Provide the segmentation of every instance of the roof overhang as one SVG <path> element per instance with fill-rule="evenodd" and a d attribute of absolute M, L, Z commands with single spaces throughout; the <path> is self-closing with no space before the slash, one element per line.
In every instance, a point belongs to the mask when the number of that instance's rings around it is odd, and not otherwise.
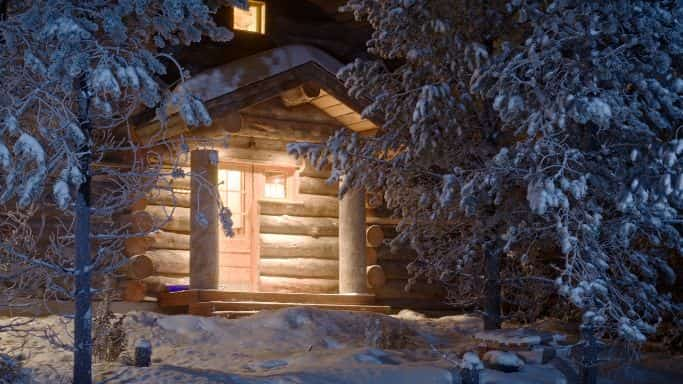
<path fill-rule="evenodd" d="M 321 88 L 320 95 L 309 102 L 338 120 L 340 124 L 356 131 L 366 131 L 376 129 L 378 124 L 359 116 L 368 101 L 354 99 L 349 96 L 344 86 L 336 77 L 337 71 L 342 67 L 341 63 L 326 53 L 314 47 L 299 45 L 292 45 L 274 49 L 234 61 L 200 73 L 185 81 L 173 92 L 188 92 L 201 98 L 214 119 L 214 126 L 224 117 L 250 106 L 264 101 L 307 83 L 313 83 Z M 170 116 L 164 138 L 191 132 L 184 123 L 177 113 Z M 145 122 L 137 124 L 137 133 L 143 137 L 159 131 L 159 122 L 147 118 Z M 211 131 L 215 133 L 216 127 L 193 129 L 192 134 L 200 134 Z M 225 131 L 234 131 L 235 127 L 225 126 Z"/>

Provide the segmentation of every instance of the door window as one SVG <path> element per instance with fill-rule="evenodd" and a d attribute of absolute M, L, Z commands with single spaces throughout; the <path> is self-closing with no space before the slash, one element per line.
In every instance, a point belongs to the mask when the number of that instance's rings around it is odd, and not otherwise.
<path fill-rule="evenodd" d="M 286 175 L 283 173 L 274 173 L 270 172 L 265 174 L 264 198 L 271 199 L 282 199 L 286 198 Z"/>
<path fill-rule="evenodd" d="M 221 169 L 219 173 L 219 192 L 222 203 L 229 208 L 232 214 L 233 228 L 236 232 L 240 230 L 244 227 L 245 217 L 245 199 L 244 176 L 244 172 L 239 170 L 225 169 Z"/>

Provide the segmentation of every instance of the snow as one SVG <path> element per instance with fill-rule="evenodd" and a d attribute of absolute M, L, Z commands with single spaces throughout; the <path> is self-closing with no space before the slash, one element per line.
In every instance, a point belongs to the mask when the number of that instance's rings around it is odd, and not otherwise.
<path fill-rule="evenodd" d="M 432 351 L 429 340 L 439 340 L 439 351 L 458 357 L 476 345 L 469 335 L 475 330 L 481 330 L 481 322 L 474 328 L 470 316 L 454 316 L 428 320 L 414 314 L 415 320 L 404 320 L 377 314 L 318 310 L 302 308 L 290 308 L 277 311 L 263 311 L 251 317 L 233 320 L 182 315 L 170 316 L 145 312 L 130 312 L 126 320 L 128 354 L 131 358 L 138 342 L 150 341 L 152 348 L 152 365 L 148 368 L 136 368 L 118 363 L 96 362 L 94 369 L 96 382 L 107 378 L 109 383 L 204 383 L 217 382 L 240 383 L 385 383 L 397 384 L 430 383 L 453 383 L 453 364 Z M 69 377 L 72 353 L 53 346 L 39 336 L 39 331 L 29 337 L 19 333 L 11 337 L 4 332 L 0 352 L 24 353 L 23 365 L 30 369 L 37 383 L 60 382 Z M 32 324 L 32 328 L 50 326 L 67 345 L 70 320 L 50 316 Z M 365 333 L 366 326 L 379 320 L 382 332 L 392 337 L 380 337 L 376 345 L 369 341 Z M 453 331 L 458 325 L 471 332 Z"/>
<path fill-rule="evenodd" d="M 513 352 L 503 351 L 499 351 L 493 350 L 485 353 L 483 357 L 484 361 L 488 363 L 488 364 L 502 366 L 507 368 L 511 368 L 518 369 L 525 365 L 524 364 L 523 360 Z"/>
<path fill-rule="evenodd" d="M 198 97 L 204 102 L 229 93 L 239 88 L 284 72 L 309 62 L 314 62 L 332 74 L 336 73 L 342 65 L 338 61 L 326 53 L 316 48 L 302 45 L 289 45 L 264 52 L 242 59 L 234 61 L 198 74 L 187 80 L 177 88 L 175 92 L 192 94 Z"/>
<path fill-rule="evenodd" d="M 25 156 L 31 158 L 37 163 L 41 165 L 45 163 L 45 153 L 43 148 L 39 142 L 32 136 L 26 133 L 22 133 L 17 141 L 14 146 L 14 151 L 16 156 L 21 157 Z"/>

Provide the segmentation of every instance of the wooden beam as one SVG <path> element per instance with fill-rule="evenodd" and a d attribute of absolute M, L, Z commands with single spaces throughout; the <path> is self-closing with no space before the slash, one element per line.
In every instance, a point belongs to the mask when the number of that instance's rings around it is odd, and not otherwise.
<path fill-rule="evenodd" d="M 167 274 L 173 274 L 188 275 L 190 272 L 190 251 L 184 250 L 179 250 L 161 249 L 159 250 L 151 250 L 145 253 L 145 256 L 151 260 L 153 267 L 154 274 L 162 275 Z"/>
<path fill-rule="evenodd" d="M 196 150 L 191 152 L 191 168 L 192 172 L 191 197 L 192 201 L 197 203 L 190 206 L 190 286 L 194 289 L 217 289 L 219 282 L 219 240 L 220 232 L 218 215 L 219 207 L 215 199 L 217 195 L 218 173 L 218 152 L 211 150 Z"/>
<path fill-rule="evenodd" d="M 384 238 L 384 232 L 383 228 L 379 225 L 371 225 L 367 227 L 365 232 L 366 242 L 368 246 L 373 247 L 378 247 L 383 244 Z"/>
<path fill-rule="evenodd" d="M 332 293 L 337 292 L 338 286 L 338 279 L 306 278 L 280 277 L 264 276 L 260 276 L 260 290 L 263 292 L 296 292 L 319 293 Z"/>
<path fill-rule="evenodd" d="M 242 113 L 242 120 L 241 129 L 232 134 L 238 136 L 246 136 L 258 138 L 282 140 L 289 142 L 325 142 L 336 130 L 341 128 L 341 124 L 335 125 L 304 120 L 288 120 L 259 116 L 254 116 Z"/>
<path fill-rule="evenodd" d="M 150 214 L 154 221 L 155 226 L 161 225 L 161 229 L 177 232 L 190 233 L 191 225 L 191 221 L 190 208 L 166 206 L 148 205 L 144 212 Z"/>
<path fill-rule="evenodd" d="M 366 241 L 365 236 L 365 195 L 363 190 L 350 190 L 342 197 L 339 208 L 339 293 L 363 293 L 367 291 L 365 245 Z"/>
<path fill-rule="evenodd" d="M 322 195 L 333 196 L 337 196 L 339 188 L 337 183 L 327 184 L 326 180 L 324 179 L 309 177 L 305 177 L 303 176 L 299 178 L 299 193 Z"/>
<path fill-rule="evenodd" d="M 369 288 L 378 289 L 384 286 L 387 280 L 382 266 L 378 265 L 370 265 L 366 267 L 366 275 L 367 283 Z"/>
<path fill-rule="evenodd" d="M 339 265 L 337 260 L 310 258 L 260 258 L 259 270 L 262 276 L 298 277 L 301 278 L 326 278 L 337 279 L 338 275 Z"/>
<path fill-rule="evenodd" d="M 260 213 L 266 215 L 288 215 L 297 216 L 320 217 L 338 217 L 339 202 L 336 197 L 321 196 L 317 195 L 300 194 L 297 201 L 269 200 L 259 200 Z"/>
<path fill-rule="evenodd" d="M 315 237 L 322 236 L 334 236 L 338 234 L 338 220 L 333 218 L 314 217 L 279 216 L 259 215 L 260 225 L 260 229 L 261 233 L 297 235 L 306 235 Z"/>
<path fill-rule="evenodd" d="M 276 234 L 270 234 L 262 233 L 259 235 L 260 241 L 260 252 L 261 258 L 278 257 L 296 257 L 300 258 L 313 257 L 331 259 L 338 259 L 339 252 L 338 243 L 338 237 L 314 237 L 302 235 Z"/>

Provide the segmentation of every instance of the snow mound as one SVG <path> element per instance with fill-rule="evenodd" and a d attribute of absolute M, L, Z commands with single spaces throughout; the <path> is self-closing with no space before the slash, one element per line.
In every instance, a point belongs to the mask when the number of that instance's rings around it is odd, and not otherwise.
<path fill-rule="evenodd" d="M 484 354 L 483 358 L 489 367 L 506 372 L 510 372 L 517 371 L 525 365 L 523 360 L 513 352 L 501 351 L 492 350 L 494 351 L 489 351 Z"/>

